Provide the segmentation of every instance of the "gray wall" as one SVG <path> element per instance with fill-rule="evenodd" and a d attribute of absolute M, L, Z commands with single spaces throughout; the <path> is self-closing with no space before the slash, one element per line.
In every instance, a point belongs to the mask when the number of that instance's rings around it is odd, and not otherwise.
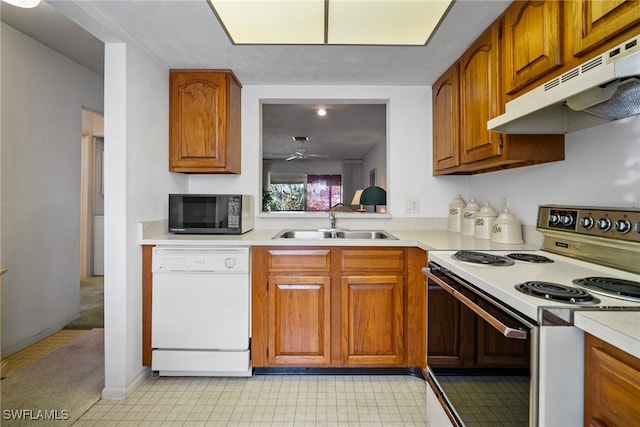
<path fill-rule="evenodd" d="M 2 315 L 2 355 L 10 354 L 61 328 L 79 314 L 80 210 L 80 157 L 83 106 L 95 111 L 103 110 L 103 77 L 57 53 L 3 23 L 1 27 L 1 148 L 0 178 L 1 216 L 0 263 L 10 270 L 3 276 Z"/>

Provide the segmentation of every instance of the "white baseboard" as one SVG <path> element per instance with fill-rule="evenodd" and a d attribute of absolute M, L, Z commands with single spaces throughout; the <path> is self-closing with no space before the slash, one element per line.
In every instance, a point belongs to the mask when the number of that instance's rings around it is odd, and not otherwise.
<path fill-rule="evenodd" d="M 122 400 L 126 399 L 144 383 L 151 373 L 151 369 L 147 367 L 141 372 L 139 376 L 134 379 L 126 388 L 104 388 L 102 391 L 101 398 L 105 400 Z"/>

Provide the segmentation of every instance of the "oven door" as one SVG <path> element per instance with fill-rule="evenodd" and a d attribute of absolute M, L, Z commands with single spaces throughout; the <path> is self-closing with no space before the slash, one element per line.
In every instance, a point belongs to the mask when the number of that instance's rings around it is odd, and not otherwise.
<path fill-rule="evenodd" d="M 459 277 L 431 262 L 423 271 L 427 277 L 428 295 L 427 379 L 435 394 L 452 422 L 457 426 L 491 425 L 508 422 L 512 425 L 535 426 L 538 420 L 538 362 L 539 328 L 533 321 L 516 312 Z M 515 359 L 506 353 L 500 355 L 501 349 L 518 349 L 525 356 L 515 363 L 508 363 Z M 453 353 L 443 358 L 441 340 L 448 338 L 452 345 Z"/>

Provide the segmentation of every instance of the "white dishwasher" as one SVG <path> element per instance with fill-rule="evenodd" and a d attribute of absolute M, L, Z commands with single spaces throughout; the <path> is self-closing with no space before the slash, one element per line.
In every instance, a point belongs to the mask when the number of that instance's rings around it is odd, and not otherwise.
<path fill-rule="evenodd" d="M 251 376 L 252 370 L 250 356 L 250 298 L 249 247 L 233 248 L 157 246 L 153 249 L 152 268 L 153 275 L 152 298 L 152 370 L 158 371 L 160 376 Z"/>

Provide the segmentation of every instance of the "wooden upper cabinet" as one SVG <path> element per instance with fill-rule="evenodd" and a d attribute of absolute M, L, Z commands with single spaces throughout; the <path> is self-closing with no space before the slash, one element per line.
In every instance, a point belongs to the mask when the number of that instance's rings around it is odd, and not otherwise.
<path fill-rule="evenodd" d="M 613 38 L 622 34 L 622 39 L 631 38 L 634 34 L 624 34 L 640 23 L 640 1 L 608 0 L 586 0 L 565 2 L 570 9 L 567 11 L 571 26 L 569 35 L 573 56 L 588 59 L 585 55 L 590 54 Z M 617 40 L 618 44 L 625 40 Z"/>
<path fill-rule="evenodd" d="M 499 133 L 487 131 L 487 121 L 500 114 L 502 101 L 499 66 L 500 62 L 499 25 L 493 25 L 474 43 L 460 59 L 460 104 L 464 110 L 460 117 L 461 141 L 461 163 L 465 164 L 487 159 L 501 154 L 502 145 Z"/>
<path fill-rule="evenodd" d="M 170 172 L 239 174 L 241 166 L 240 109 L 241 86 L 231 71 L 221 70 L 170 70 L 170 89 L 169 108 L 170 112 L 169 153 L 169 168 Z"/>
<path fill-rule="evenodd" d="M 459 64 L 457 61 L 448 71 L 443 74 L 433 86 L 432 90 L 433 110 L 433 170 L 435 174 L 439 171 L 455 167 L 459 165 L 459 115 Z"/>
<path fill-rule="evenodd" d="M 433 174 L 469 174 L 559 160 L 564 159 L 564 135 L 507 135 L 487 130 L 487 121 L 502 113 L 504 108 L 504 94 L 502 90 L 502 40 L 500 36 L 503 23 L 500 19 L 490 27 L 436 83 L 433 87 Z"/>
<path fill-rule="evenodd" d="M 505 50 L 503 60 L 506 93 L 510 94 L 537 79 L 548 74 L 562 65 L 562 2 L 551 0 L 545 1 L 515 1 L 509 7 L 505 13 L 503 32 Z"/>

